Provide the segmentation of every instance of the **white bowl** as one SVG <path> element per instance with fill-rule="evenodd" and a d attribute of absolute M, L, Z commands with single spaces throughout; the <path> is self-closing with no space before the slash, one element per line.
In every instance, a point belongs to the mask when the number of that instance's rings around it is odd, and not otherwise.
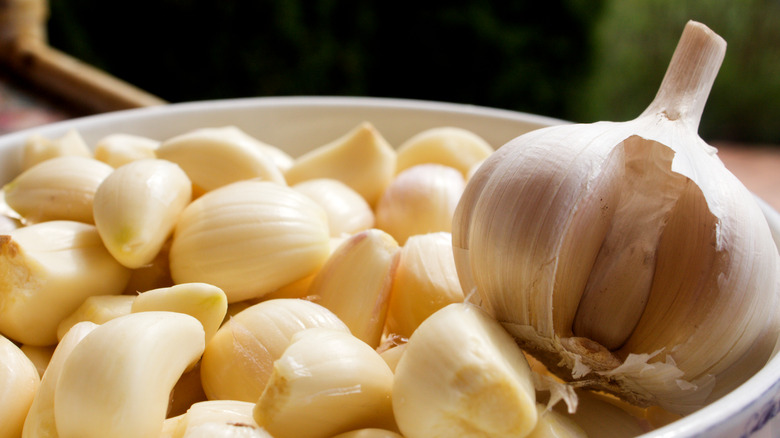
<path fill-rule="evenodd" d="M 76 129 L 90 145 L 108 134 L 121 133 L 142 135 L 161 140 L 194 128 L 234 125 L 264 142 L 281 148 L 295 156 L 339 137 L 363 121 L 370 121 L 391 144 L 396 145 L 424 129 L 445 125 L 462 127 L 474 131 L 496 147 L 521 134 L 534 129 L 564 122 L 556 119 L 521 113 L 475 106 L 411 100 L 363 98 L 302 97 L 282 97 L 278 98 L 257 98 L 187 103 L 102 114 L 58 123 L 6 135 L 0 138 L 0 183 L 5 183 L 18 173 L 21 147 L 25 139 L 34 132 L 50 137 L 58 137 L 70 129 Z M 780 436 L 780 377 L 780 354 L 745 383 L 731 393 L 706 407 L 674 423 L 646 434 L 642 437 L 761 437 Z M 765 203 L 759 200 L 772 229 L 776 243 L 780 246 L 780 215 Z"/>

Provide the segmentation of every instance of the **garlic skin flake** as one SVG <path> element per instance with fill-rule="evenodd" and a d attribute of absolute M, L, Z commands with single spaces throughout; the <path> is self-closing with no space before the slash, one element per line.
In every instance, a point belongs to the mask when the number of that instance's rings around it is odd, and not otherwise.
<path fill-rule="evenodd" d="M 518 339 L 519 343 L 565 380 L 580 380 L 641 405 L 657 404 L 675 413 L 690 413 L 745 381 L 767 362 L 780 332 L 780 317 L 775 310 L 780 299 L 780 260 L 765 218 L 751 194 L 721 163 L 714 149 L 701 140 L 696 132 L 705 102 L 725 52 L 725 42 L 701 23 L 688 22 L 654 102 L 632 122 L 557 126 L 534 131 L 510 141 L 484 162 L 470 180 L 454 218 L 453 243 L 458 271 L 465 291 L 477 291 L 484 306 Z"/>

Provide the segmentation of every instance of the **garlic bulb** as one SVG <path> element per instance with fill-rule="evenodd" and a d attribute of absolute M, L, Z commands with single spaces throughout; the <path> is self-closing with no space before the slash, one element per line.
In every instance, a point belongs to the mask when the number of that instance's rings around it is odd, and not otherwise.
<path fill-rule="evenodd" d="M 700 139 L 696 131 L 707 97 L 725 52 L 725 41 L 701 23 L 688 22 L 656 98 L 638 118 L 628 122 L 561 125 L 530 132 L 507 143 L 482 164 L 468 184 L 453 220 L 453 243 L 458 271 L 465 292 L 476 290 L 485 308 L 515 336 L 520 344 L 564 378 L 613 392 L 637 404 L 657 404 L 676 413 L 689 413 L 745 381 L 767 361 L 779 333 L 778 305 L 780 259 L 761 210 L 748 190 L 724 167 L 713 148 Z"/>

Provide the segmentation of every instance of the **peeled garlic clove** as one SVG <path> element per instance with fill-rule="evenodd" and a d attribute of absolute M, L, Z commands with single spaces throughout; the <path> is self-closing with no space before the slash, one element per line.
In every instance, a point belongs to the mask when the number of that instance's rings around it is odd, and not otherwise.
<path fill-rule="evenodd" d="M 225 322 L 207 344 L 201 363 L 201 377 L 204 389 L 209 399 L 229 399 L 256 402 L 265 387 L 272 370 L 273 362 L 280 357 L 289 344 L 293 335 L 306 328 L 323 327 L 347 332 L 350 330 L 333 313 L 322 306 L 309 301 L 294 299 L 276 299 L 258 303 L 239 312 Z"/>
<path fill-rule="evenodd" d="M 380 355 L 385 361 L 394 373 L 398 363 L 404 352 L 406 347 L 406 343 L 404 343 L 399 345 L 392 347 L 380 352 Z"/>
<path fill-rule="evenodd" d="M 70 329 L 79 322 L 88 321 L 97 324 L 101 324 L 117 317 L 131 313 L 132 304 L 136 297 L 129 295 L 94 295 L 86 298 L 75 311 L 65 318 L 58 324 L 57 333 L 57 338 L 61 340 Z"/>
<path fill-rule="evenodd" d="M 612 438 L 633 438 L 649 431 L 649 426 L 638 417 L 634 416 L 626 410 L 607 401 L 602 395 L 585 391 L 578 391 L 578 404 L 576 412 L 572 413 L 566 412 L 565 407 L 560 405 L 556 405 L 553 412 L 566 416 L 575 422 L 589 436 Z"/>
<path fill-rule="evenodd" d="M 358 430 L 342 433 L 335 436 L 332 438 L 403 438 L 401 435 L 395 432 L 387 430 L 374 428 L 367 428 Z"/>
<path fill-rule="evenodd" d="M 492 146 L 474 132 L 463 128 L 446 126 L 429 129 L 419 133 L 410 138 L 400 145 L 397 150 L 397 161 L 396 172 L 399 173 L 416 165 L 428 163 L 436 163 L 457 169 L 465 176 L 473 165 L 485 159 L 494 151 Z"/>
<path fill-rule="evenodd" d="M 392 235 L 402 246 L 410 236 L 435 232 L 450 232 L 452 228 L 452 216 L 465 186 L 465 181 L 461 173 L 450 167 L 437 164 L 421 164 L 408 169 L 398 174 L 384 192 L 375 209 L 376 226 Z"/>
<path fill-rule="evenodd" d="M 265 153 L 258 141 L 234 126 L 216 128 L 201 128 L 174 137 L 162 142 L 156 152 L 157 157 L 178 164 L 186 173 L 192 182 L 203 190 L 208 191 L 242 180 L 257 179 L 285 185 L 284 176 L 270 155 Z"/>
<path fill-rule="evenodd" d="M 132 313 L 150 311 L 169 311 L 183 313 L 193 316 L 200 321 L 204 328 L 206 343 L 210 340 L 222 323 L 227 311 L 227 298 L 224 292 L 218 287 L 204 283 L 184 283 L 176 285 L 147 291 L 135 296 L 130 309 Z"/>
<path fill-rule="evenodd" d="M 269 433 L 257 425 L 253 417 L 254 402 L 250 402 L 230 400 L 210 400 L 193 404 L 187 411 L 179 425 L 176 438 L 272 438 Z"/>
<path fill-rule="evenodd" d="M 320 328 L 312 328 L 295 334 L 290 345 L 274 363 L 272 373 L 265 389 L 255 405 L 254 416 L 256 422 L 277 438 L 293 437 L 298 438 L 327 438 L 340 433 L 360 428 L 375 427 L 385 428 L 392 427 L 393 418 L 391 396 L 393 375 L 388 366 L 374 349 L 345 331 Z"/>
<path fill-rule="evenodd" d="M 465 290 L 476 289 L 484 305 L 522 344 L 565 380 L 583 380 L 641 405 L 656 404 L 676 413 L 689 413 L 744 382 L 767 362 L 780 332 L 780 315 L 774 310 L 780 298 L 780 260 L 761 210 L 750 193 L 721 163 L 715 151 L 695 133 L 709 92 L 725 52 L 725 42 L 700 23 L 688 23 L 655 100 L 636 120 L 622 123 L 602 122 L 586 125 L 561 125 L 534 131 L 510 141 L 485 161 L 470 181 L 454 217 L 453 242 L 459 276 Z"/>
<path fill-rule="evenodd" d="M 536 426 L 538 417 L 531 370 L 522 352 L 502 326 L 485 312 L 472 304 L 458 303 L 449 305 L 438 311 L 421 324 L 410 338 L 396 368 L 393 389 L 393 407 L 396 420 L 402 434 L 407 438 L 471 436 L 514 437 L 527 435 Z"/>
<path fill-rule="evenodd" d="M 433 313 L 449 304 L 464 301 L 464 295 L 458 277 L 453 255 L 451 235 L 448 231 L 411 236 L 401 249 L 399 261 L 393 280 L 386 323 L 388 332 L 408 338 L 416 328 Z"/>
<path fill-rule="evenodd" d="M 76 324 L 65 334 L 57 345 L 45 373 L 41 374 L 41 384 L 33 400 L 24 422 L 22 438 L 58 438 L 54 413 L 54 396 L 59 378 L 64 362 L 79 342 L 99 325 L 88 321 L 84 321 Z"/>
<path fill-rule="evenodd" d="M 78 222 L 66 221 L 51 221 L 24 227 L 0 237 L 0 332 L 19 342 L 34 345 L 54 345 L 57 341 L 57 329 L 60 322 L 77 309 L 86 298 L 94 295 L 117 294 L 122 293 L 129 276 L 129 270 L 118 263 L 105 248 L 94 226 Z"/>
<path fill-rule="evenodd" d="M 200 282 L 212 284 L 224 290 L 230 302 L 258 298 L 283 286 L 313 273 L 322 265 L 330 253 L 330 239 L 326 213 L 314 201 L 290 188 L 276 183 L 256 181 L 241 181 L 209 192 L 188 205 L 182 213 L 176 227 L 169 255 L 172 279 L 177 283 Z"/>
<path fill-rule="evenodd" d="M 101 183 L 95 194 L 93 205 L 95 224 L 106 247 L 119 262 L 130 268 L 138 268 L 148 264 L 155 258 L 170 236 L 181 212 L 190 203 L 192 186 L 186 174 L 177 165 L 165 160 L 150 159 L 135 161 L 118 168 Z"/>
<path fill-rule="evenodd" d="M 49 159 L 26 170 L 3 188 L 6 202 L 11 208 L 30 222 L 40 222 L 52 220 L 70 220 L 93 224 L 93 200 L 99 185 L 112 173 L 113 168 L 95 159 L 75 156 L 66 156 Z"/>
<path fill-rule="evenodd" d="M 309 288 L 309 294 L 317 297 L 317 302 L 330 310 L 342 320 L 350 329 L 351 333 L 373 347 L 377 347 L 380 342 L 389 303 L 392 281 L 398 262 L 399 246 L 393 238 L 382 230 L 372 229 L 356 234 L 349 238 L 337 248 L 314 278 Z"/>
<path fill-rule="evenodd" d="M 155 436 L 160 434 L 166 414 L 171 390 L 185 369 L 197 361 L 204 349 L 204 333 L 201 324 L 191 316 L 173 312 L 141 312 L 122 316 L 97 327 L 83 338 L 73 349 L 63 364 L 54 395 L 54 414 L 60 438 L 121 437 Z"/>
<path fill-rule="evenodd" d="M 78 131 L 71 129 L 58 138 L 51 139 L 38 134 L 34 134 L 27 138 L 23 146 L 22 163 L 22 169 L 26 170 L 48 159 L 65 156 L 74 156 L 86 158 L 92 157 L 92 153 Z"/>
<path fill-rule="evenodd" d="M 373 206 L 393 177 L 396 164 L 396 152 L 374 127 L 369 122 L 364 122 L 340 138 L 317 148 L 296 159 L 292 166 L 284 174 L 290 186 L 306 180 L 321 178 L 331 178 L 339 180 L 361 194 L 368 203 Z"/>
<path fill-rule="evenodd" d="M 328 220 L 331 236 L 335 237 L 343 235 L 349 235 L 374 227 L 374 214 L 372 209 L 360 194 L 339 180 L 326 178 L 308 180 L 295 184 L 292 188 L 309 197 L 322 206 L 328 215 Z"/>
<path fill-rule="evenodd" d="M 0 381 L 4 383 L 0 387 L 0 425 L 0 438 L 13 438 L 20 437 L 26 416 L 40 385 L 40 378 L 36 367 L 17 345 L 0 334 Z"/>
<path fill-rule="evenodd" d="M 144 159 L 152 159 L 156 158 L 155 150 L 159 147 L 160 142 L 146 137 L 135 135 L 120 133 L 109 135 L 101 139 L 96 143 L 94 154 L 95 159 L 104 162 L 114 168 L 118 168 L 133 161 Z"/>
<path fill-rule="evenodd" d="M 585 438 L 588 436 L 582 428 L 571 418 L 567 414 L 549 410 L 542 404 L 537 404 L 538 420 L 536 425 L 527 438 Z M 604 435 L 593 435 L 595 436 L 604 437 Z"/>

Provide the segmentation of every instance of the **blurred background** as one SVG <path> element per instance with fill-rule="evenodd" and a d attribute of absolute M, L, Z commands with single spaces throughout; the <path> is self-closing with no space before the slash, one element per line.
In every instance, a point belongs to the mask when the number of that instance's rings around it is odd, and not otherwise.
<path fill-rule="evenodd" d="M 631 119 L 638 115 L 653 98 L 687 19 L 702 21 L 728 41 L 728 51 L 704 113 L 700 133 L 707 140 L 780 145 L 780 0 L 559 0 L 533 1 L 476 0 L 367 2 L 355 0 L 140 0 L 124 2 L 89 0 L 49 0 L 48 36 L 50 45 L 171 102 L 258 96 L 309 95 L 339 95 L 410 98 L 473 104 L 516 110 L 581 122 Z"/>

